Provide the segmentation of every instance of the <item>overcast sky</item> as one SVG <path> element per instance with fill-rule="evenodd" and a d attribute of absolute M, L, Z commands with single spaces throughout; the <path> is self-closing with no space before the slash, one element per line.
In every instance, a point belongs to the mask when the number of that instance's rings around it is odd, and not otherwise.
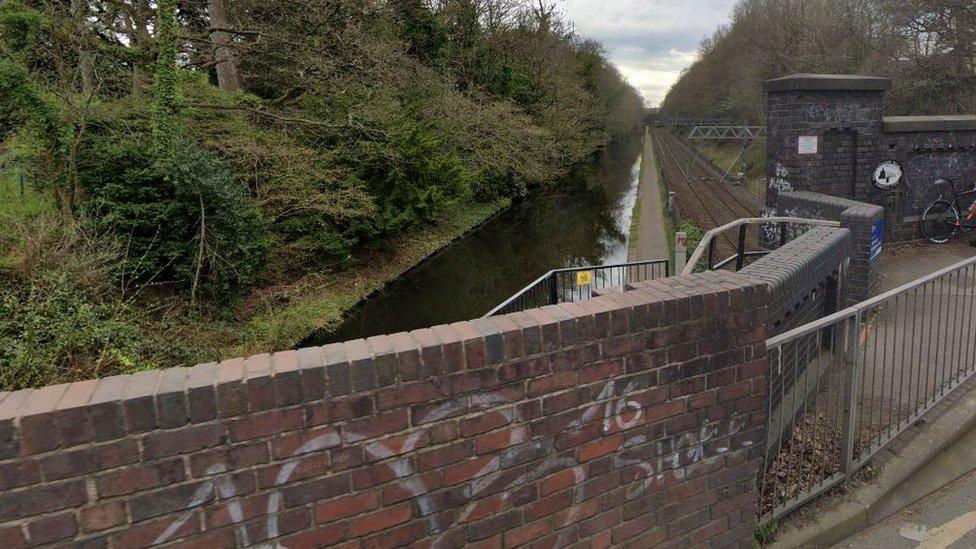
<path fill-rule="evenodd" d="M 736 0 L 564 0 L 566 13 L 575 23 L 578 34 L 599 40 L 607 49 L 611 59 L 632 84 L 642 92 L 649 106 L 657 106 L 681 71 L 692 62 L 699 42 L 727 21 Z"/>

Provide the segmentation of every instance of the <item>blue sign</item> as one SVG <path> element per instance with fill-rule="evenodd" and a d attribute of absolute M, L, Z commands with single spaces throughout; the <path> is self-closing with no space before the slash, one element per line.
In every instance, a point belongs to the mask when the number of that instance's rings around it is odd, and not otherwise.
<path fill-rule="evenodd" d="M 870 260 L 874 260 L 881 254 L 883 246 L 885 225 L 885 219 L 880 219 L 875 222 L 872 230 L 871 251 Z"/>

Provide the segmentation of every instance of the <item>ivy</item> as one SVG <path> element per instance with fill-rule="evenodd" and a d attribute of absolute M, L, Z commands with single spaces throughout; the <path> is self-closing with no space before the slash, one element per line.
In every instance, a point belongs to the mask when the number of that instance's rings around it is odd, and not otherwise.
<path fill-rule="evenodd" d="M 159 158 L 164 162 L 172 160 L 176 140 L 179 133 L 177 119 L 179 111 L 180 98 L 178 90 L 177 57 L 179 50 L 179 32 L 176 19 L 177 0 L 159 0 L 157 8 L 157 54 L 155 78 L 153 90 L 152 115 L 153 122 L 152 131 L 153 142 Z"/>

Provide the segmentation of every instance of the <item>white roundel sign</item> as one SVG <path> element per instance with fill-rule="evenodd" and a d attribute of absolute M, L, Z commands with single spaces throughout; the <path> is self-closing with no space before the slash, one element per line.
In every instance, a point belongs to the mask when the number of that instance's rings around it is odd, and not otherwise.
<path fill-rule="evenodd" d="M 897 186 L 901 181 L 904 175 L 902 167 L 897 161 L 889 160 L 880 163 L 875 170 L 873 176 L 873 181 L 875 186 L 880 189 L 885 190 L 891 189 Z"/>

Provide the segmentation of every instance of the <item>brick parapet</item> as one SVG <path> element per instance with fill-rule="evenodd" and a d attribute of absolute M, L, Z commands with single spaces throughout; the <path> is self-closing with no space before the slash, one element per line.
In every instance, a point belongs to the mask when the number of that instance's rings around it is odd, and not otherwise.
<path fill-rule="evenodd" d="M 808 319 L 808 315 L 796 315 L 803 306 L 821 307 L 814 304 L 817 300 L 810 300 L 811 296 L 829 280 L 837 281 L 851 254 L 852 239 L 850 230 L 843 228 L 816 227 L 796 238 L 740 271 L 740 275 L 766 284 L 769 292 L 770 335 L 775 335 L 796 326 L 791 321 L 794 316 Z M 823 311 L 818 310 L 815 317 L 823 316 Z"/>
<path fill-rule="evenodd" d="M 164 543 L 243 545 L 272 541 L 291 548 L 344 543 L 375 548 L 401 545 L 544 546 L 571 544 L 646 546 L 665 541 L 684 545 L 749 546 L 755 521 L 755 481 L 762 449 L 766 382 L 767 288 L 756 280 L 728 273 L 708 273 L 659 281 L 580 303 L 313 348 L 0 394 L 0 541 L 4 547 L 72 542 L 92 546 L 128 547 Z"/>
<path fill-rule="evenodd" d="M 880 283 L 881 253 L 875 253 L 875 245 L 884 243 L 876 243 L 875 226 L 880 222 L 884 223 L 885 211 L 881 206 L 808 191 L 780 193 L 778 200 L 780 214 L 807 218 L 839 221 L 843 227 L 850 230 L 852 239 L 850 260 L 848 304 L 856 303 L 872 297 L 877 291 Z M 886 232 L 882 230 L 882 239 Z"/>
<path fill-rule="evenodd" d="M 851 286 L 845 274 L 851 256 L 852 232 L 846 228 L 816 227 L 800 235 L 785 245 L 740 271 L 740 275 L 766 284 L 769 292 L 769 336 L 778 335 L 833 313 L 845 304 Z M 769 369 L 768 380 L 769 409 L 774 409 L 790 391 L 794 389 L 799 379 L 807 380 L 801 385 L 812 392 L 817 390 L 819 383 L 809 384 L 807 375 L 807 363 L 810 356 L 817 356 L 822 343 L 819 333 L 804 337 L 800 337 L 778 347 L 775 352 L 774 367 Z M 767 441 L 779 440 L 782 431 L 767 432 Z M 773 429 L 783 429 L 786 424 L 778 423 Z"/>

